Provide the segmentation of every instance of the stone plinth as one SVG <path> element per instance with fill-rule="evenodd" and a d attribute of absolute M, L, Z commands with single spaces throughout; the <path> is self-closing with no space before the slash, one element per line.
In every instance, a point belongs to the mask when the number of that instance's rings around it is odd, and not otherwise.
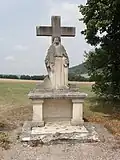
<path fill-rule="evenodd" d="M 84 100 L 87 95 L 88 94 L 82 93 L 80 93 L 80 92 L 76 90 L 64 89 L 59 90 L 43 89 L 36 89 L 31 92 L 30 92 L 28 96 L 32 100 L 33 106 L 33 117 L 32 121 L 39 124 L 39 126 L 43 127 L 45 123 L 52 122 L 63 121 L 67 121 L 71 122 L 72 125 L 79 125 L 83 123 L 83 104 Z"/>
<path fill-rule="evenodd" d="M 64 121 L 60 122 L 49 122 L 43 127 L 35 127 L 33 126 L 33 122 L 30 122 L 26 121 L 23 126 L 22 130 L 21 141 L 28 145 L 35 146 L 41 144 L 53 144 L 58 142 L 59 143 L 65 142 L 65 141 L 69 143 L 77 142 L 81 143 L 98 142 L 101 140 L 102 140 L 103 136 L 101 136 L 101 139 L 97 132 L 96 129 L 98 129 L 94 127 L 94 125 L 84 123 L 84 125 L 78 126 L 71 126 L 71 123 L 69 122 Z"/>

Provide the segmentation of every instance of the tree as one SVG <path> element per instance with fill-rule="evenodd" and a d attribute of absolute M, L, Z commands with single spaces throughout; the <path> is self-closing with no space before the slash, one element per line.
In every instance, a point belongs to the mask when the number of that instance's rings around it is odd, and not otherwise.
<path fill-rule="evenodd" d="M 86 29 L 81 32 L 81 33 L 85 35 L 86 42 L 96 47 L 95 51 L 86 54 L 87 64 L 90 76 L 94 76 L 96 84 L 95 82 L 94 90 L 97 94 L 102 95 L 106 97 L 120 98 L 120 45 L 120 1 L 118 0 L 89 0 L 84 6 L 82 5 L 79 6 L 81 14 L 84 16 L 81 20 L 85 23 Z"/>
<path fill-rule="evenodd" d="M 40 76 L 35 75 L 30 77 L 32 78 L 30 79 L 35 80 L 44 80 L 45 76 L 44 75 L 40 75 Z"/>
<path fill-rule="evenodd" d="M 25 80 L 31 80 L 31 77 L 28 75 L 22 75 L 21 74 L 20 79 Z"/>

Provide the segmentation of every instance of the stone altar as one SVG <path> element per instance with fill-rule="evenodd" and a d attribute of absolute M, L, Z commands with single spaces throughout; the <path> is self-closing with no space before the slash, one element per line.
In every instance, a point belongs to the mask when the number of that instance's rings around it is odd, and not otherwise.
<path fill-rule="evenodd" d="M 32 101 L 33 105 L 33 118 L 32 120 L 35 125 L 37 124 L 39 127 L 43 127 L 46 123 L 52 122 L 63 121 L 67 121 L 71 123 L 71 125 L 78 125 L 83 124 L 83 106 L 84 100 L 87 95 L 85 93 L 81 93 L 78 88 L 71 88 L 68 84 L 68 76 L 69 60 L 68 55 L 64 47 L 61 43 L 61 36 L 67 36 L 71 37 L 75 36 L 75 28 L 73 27 L 61 27 L 61 20 L 59 16 L 52 16 L 51 23 L 52 21 L 52 25 L 51 27 L 43 26 L 37 27 L 37 36 L 52 36 L 52 43 L 49 48 L 45 59 L 45 64 L 48 72 L 48 76 L 47 76 L 42 84 L 38 85 L 37 86 L 34 90 L 29 93 L 28 96 Z"/>

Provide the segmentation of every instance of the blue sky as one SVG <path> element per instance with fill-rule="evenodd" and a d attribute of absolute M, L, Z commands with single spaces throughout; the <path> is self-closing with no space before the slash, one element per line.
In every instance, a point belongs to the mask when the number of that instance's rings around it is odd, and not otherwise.
<path fill-rule="evenodd" d="M 51 42 L 49 37 L 36 37 L 36 25 L 49 25 L 51 24 L 50 20 L 52 15 L 60 15 L 62 19 L 62 26 L 75 26 L 77 31 L 75 38 L 62 38 L 62 43 L 65 47 L 69 56 L 70 60 L 70 67 L 81 63 L 84 59 L 83 55 L 85 50 L 88 51 L 91 47 L 85 42 L 84 37 L 80 32 L 84 27 L 83 23 L 78 20 L 81 16 L 78 9 L 78 4 L 83 4 L 87 1 L 85 0 L 43 0 L 0 0 L 0 73 L 11 74 L 42 74 L 46 73 L 46 69 L 44 64 L 44 60 L 46 55 L 46 52 Z"/>

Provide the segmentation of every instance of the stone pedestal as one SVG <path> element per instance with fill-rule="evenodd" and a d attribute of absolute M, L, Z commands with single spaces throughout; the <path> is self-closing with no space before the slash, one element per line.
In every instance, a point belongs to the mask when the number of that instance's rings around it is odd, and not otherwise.
<path fill-rule="evenodd" d="M 49 122 L 66 121 L 71 122 L 71 125 L 80 125 L 84 122 L 83 119 L 83 105 L 84 99 L 87 95 L 85 93 L 81 93 L 81 92 L 68 89 L 58 90 L 43 90 L 37 89 L 29 93 L 29 98 L 32 99 L 33 105 L 33 117 L 32 121 L 36 124 L 42 127 L 45 124 Z"/>
<path fill-rule="evenodd" d="M 85 102 L 81 99 L 73 99 L 72 102 L 73 103 L 72 116 L 71 124 L 74 125 L 79 125 L 83 124 L 84 120 L 83 119 L 83 102 Z"/>

